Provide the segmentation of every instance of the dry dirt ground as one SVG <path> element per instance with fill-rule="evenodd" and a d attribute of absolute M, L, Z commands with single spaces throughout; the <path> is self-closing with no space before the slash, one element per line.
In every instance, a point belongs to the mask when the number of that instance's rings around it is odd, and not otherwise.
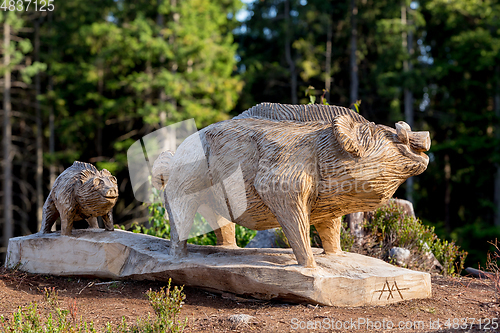
<path fill-rule="evenodd" d="M 186 299 L 181 314 L 188 319 L 187 332 L 372 332 L 500 332 L 499 314 L 500 308 L 491 282 L 466 277 L 452 278 L 432 275 L 432 298 L 421 300 L 413 300 L 387 306 L 369 306 L 353 308 L 343 308 L 255 301 L 243 299 L 228 294 L 218 295 L 194 288 L 185 288 Z M 133 281 L 113 282 L 96 279 L 59 277 L 44 275 L 38 275 L 0 269 L 0 315 L 8 317 L 21 306 L 26 306 L 31 302 L 36 302 L 42 305 L 44 301 L 43 289 L 54 287 L 58 292 L 61 307 L 67 309 L 71 307 L 76 310 L 77 316 L 94 322 L 98 328 L 102 329 L 107 321 L 116 326 L 124 317 L 127 322 L 134 323 L 137 319 L 154 313 L 145 296 L 147 289 L 159 290 L 165 283 L 142 281 Z M 234 314 L 245 314 L 253 317 L 247 323 L 234 323 L 228 319 Z"/>

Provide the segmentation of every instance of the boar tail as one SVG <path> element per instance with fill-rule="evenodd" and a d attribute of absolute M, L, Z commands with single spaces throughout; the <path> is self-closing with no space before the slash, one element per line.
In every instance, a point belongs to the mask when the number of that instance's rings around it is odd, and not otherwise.
<path fill-rule="evenodd" d="M 174 154 L 172 151 L 166 151 L 161 153 L 155 161 L 152 168 L 152 184 L 157 190 L 161 190 L 167 183 L 168 179 L 170 175 L 170 168 L 171 164 Z"/>

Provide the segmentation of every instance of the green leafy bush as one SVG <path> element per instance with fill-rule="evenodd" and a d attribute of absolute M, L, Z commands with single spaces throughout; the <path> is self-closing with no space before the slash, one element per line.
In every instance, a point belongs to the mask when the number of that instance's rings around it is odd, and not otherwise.
<path fill-rule="evenodd" d="M 458 246 L 453 242 L 449 242 L 438 238 L 434 231 L 434 227 L 424 225 L 419 219 L 405 215 L 401 209 L 396 205 L 392 203 L 376 210 L 372 219 L 366 222 L 364 227 L 376 241 L 382 250 L 381 253 L 386 254 L 393 247 L 403 247 L 408 249 L 418 255 L 424 255 L 429 251 L 433 253 L 436 258 L 443 266 L 442 274 L 449 275 L 462 271 L 467 252 L 460 250 Z"/>

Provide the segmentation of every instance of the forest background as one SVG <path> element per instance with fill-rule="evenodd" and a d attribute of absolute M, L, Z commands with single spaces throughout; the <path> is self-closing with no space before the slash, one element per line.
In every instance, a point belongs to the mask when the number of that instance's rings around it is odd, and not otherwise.
<path fill-rule="evenodd" d="M 432 143 L 427 171 L 405 183 L 395 195 L 413 201 L 416 213 L 426 224 L 435 226 L 439 237 L 454 241 L 469 253 L 468 265 L 484 262 L 490 241 L 500 235 L 500 2 L 493 0 L 421 0 L 417 1 L 361 0 L 245 0 L 243 4 L 238 0 L 49 0 L 27 1 L 0 0 L 1 41 L 0 83 L 3 99 L 0 192 L 1 253 L 5 253 L 9 237 L 37 232 L 41 223 L 43 203 L 57 175 L 78 159 L 110 170 L 118 179 L 120 198 L 114 209 L 115 223 L 130 226 L 133 222 L 147 223 L 149 214 L 146 206 L 134 199 L 127 168 L 126 152 L 133 142 L 161 127 L 194 117 L 199 128 L 231 117 L 260 102 L 309 103 L 311 93 L 317 102 L 350 107 L 361 99 L 360 113 L 371 121 L 394 127 L 395 122 L 405 120 L 414 130 L 430 130 Z"/>

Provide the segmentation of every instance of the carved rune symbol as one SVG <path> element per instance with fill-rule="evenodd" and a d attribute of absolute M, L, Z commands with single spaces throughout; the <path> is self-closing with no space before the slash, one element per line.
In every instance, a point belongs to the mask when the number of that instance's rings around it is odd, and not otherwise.
<path fill-rule="evenodd" d="M 410 288 L 399 288 L 396 281 L 395 280 L 391 288 L 389 281 L 386 280 L 382 290 L 377 290 L 374 292 L 380 292 L 379 300 L 380 300 L 384 292 L 388 292 L 387 300 L 391 299 L 389 298 L 394 298 L 394 296 L 393 292 L 396 291 L 403 300 L 404 298 L 401 292 L 403 290 L 407 290 Z"/>

